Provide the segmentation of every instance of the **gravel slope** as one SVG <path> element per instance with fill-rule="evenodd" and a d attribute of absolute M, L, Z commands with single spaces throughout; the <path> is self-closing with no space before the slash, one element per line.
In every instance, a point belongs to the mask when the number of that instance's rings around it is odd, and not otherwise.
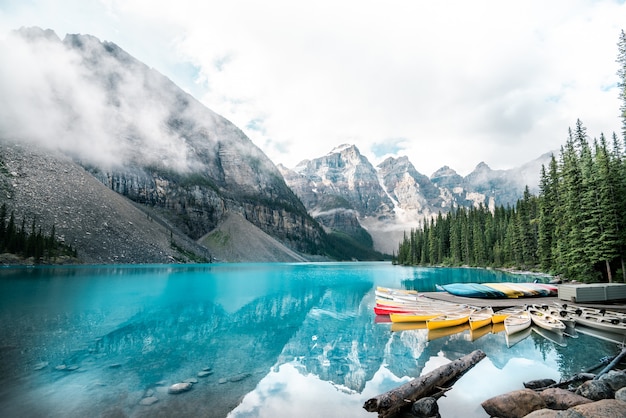
<path fill-rule="evenodd" d="M 197 241 L 208 248 L 217 261 L 234 262 L 299 262 L 308 261 L 305 257 L 293 251 L 245 219 L 238 213 L 230 213 L 217 228 Z"/>
<path fill-rule="evenodd" d="M 187 262 L 192 260 L 171 245 L 171 237 L 179 247 L 194 248 L 197 244 L 154 220 L 127 199 L 106 187 L 69 158 L 55 152 L 34 149 L 26 145 L 2 142 L 0 146 L 0 204 L 6 202 L 9 212 L 14 211 L 19 223 L 24 215 L 29 228 L 34 216 L 45 233 L 50 233 L 53 223 L 57 236 L 78 250 L 79 262 L 92 264 L 105 263 L 158 263 Z"/>

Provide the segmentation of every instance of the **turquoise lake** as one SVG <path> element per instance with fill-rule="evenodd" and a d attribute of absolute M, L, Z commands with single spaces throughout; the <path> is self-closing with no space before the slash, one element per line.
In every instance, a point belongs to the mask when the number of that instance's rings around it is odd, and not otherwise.
<path fill-rule="evenodd" d="M 376 285 L 434 291 L 435 285 L 456 282 L 532 281 L 534 277 L 477 269 L 446 269 L 402 267 L 382 263 L 233 264 L 0 268 L 0 417 L 377 417 L 361 408 L 366 400 L 474 350 L 483 350 L 488 356 L 466 373 L 438 403 L 442 417 L 487 417 L 479 403 L 493 396 L 523 387 L 525 380 L 568 377 L 619 351 L 618 344 L 582 334 L 555 342 L 531 331 L 518 342 L 507 341 L 503 331 L 495 329 L 479 334 L 465 330 L 449 336 L 432 336 L 424 329 L 396 331 L 373 313 Z M 197 380 L 190 391 L 175 395 L 166 393 L 169 386 L 187 379 Z"/>

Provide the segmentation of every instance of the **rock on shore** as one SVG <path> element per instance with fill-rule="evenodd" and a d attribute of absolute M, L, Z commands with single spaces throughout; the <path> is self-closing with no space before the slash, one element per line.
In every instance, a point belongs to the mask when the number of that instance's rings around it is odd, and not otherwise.
<path fill-rule="evenodd" d="M 485 401 L 481 404 L 483 408 L 491 417 L 509 418 L 626 418 L 626 371 L 611 371 L 596 380 L 587 380 L 574 390 L 568 390 L 554 387 L 536 391 L 528 388 L 514 391 L 493 397 Z"/>

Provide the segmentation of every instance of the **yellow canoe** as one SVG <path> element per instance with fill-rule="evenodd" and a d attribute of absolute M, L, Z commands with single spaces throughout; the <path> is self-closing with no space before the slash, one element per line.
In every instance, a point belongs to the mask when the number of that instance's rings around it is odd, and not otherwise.
<path fill-rule="evenodd" d="M 473 330 L 483 327 L 486 325 L 491 324 L 494 312 L 491 307 L 484 307 L 472 312 L 469 317 L 469 321 L 470 329 Z"/>
<path fill-rule="evenodd" d="M 426 323 L 427 322 L 423 321 L 422 322 L 418 322 L 394 323 L 391 324 L 391 331 L 393 332 L 413 330 L 426 329 Z"/>
<path fill-rule="evenodd" d="M 456 326 L 468 322 L 470 314 L 474 311 L 469 309 L 444 314 L 431 319 L 427 320 L 427 328 L 431 330 Z"/>
<path fill-rule="evenodd" d="M 436 339 L 444 337 L 463 332 L 469 329 L 469 325 L 466 323 L 462 323 L 462 324 L 454 326 L 447 327 L 435 329 L 429 329 L 427 333 L 427 337 L 428 341 L 432 341 Z"/>
<path fill-rule="evenodd" d="M 514 306 L 495 311 L 492 317 L 492 323 L 502 323 L 508 316 L 519 313 L 526 310 L 526 306 Z"/>
<path fill-rule="evenodd" d="M 483 285 L 488 286 L 501 292 L 505 294 L 509 298 L 518 298 L 524 296 L 524 292 L 509 286 L 505 283 L 483 283 Z"/>
<path fill-rule="evenodd" d="M 496 323 L 492 323 L 492 333 L 495 334 L 505 331 L 504 322 L 500 322 Z"/>
<path fill-rule="evenodd" d="M 493 331 L 493 326 L 492 324 L 488 324 L 480 328 L 474 329 L 470 329 L 469 334 L 470 332 L 470 341 L 474 341 L 488 334 Z"/>
<path fill-rule="evenodd" d="M 390 313 L 390 318 L 392 323 L 409 322 L 422 322 L 442 315 L 442 311 L 424 310 L 408 313 Z"/>

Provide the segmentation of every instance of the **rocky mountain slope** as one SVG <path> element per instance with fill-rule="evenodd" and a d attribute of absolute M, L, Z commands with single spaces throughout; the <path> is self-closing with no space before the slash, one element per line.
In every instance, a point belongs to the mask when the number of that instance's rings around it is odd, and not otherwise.
<path fill-rule="evenodd" d="M 533 192 L 537 193 L 541 164 L 548 164 L 551 154 L 545 154 L 521 167 L 509 170 L 493 170 L 481 162 L 469 176 L 462 177 L 446 165 L 428 177 L 418 172 L 407 157 L 389 158 L 375 167 L 364 157 L 355 145 L 342 145 L 324 156 L 304 161 L 294 168 L 279 167 L 287 183 L 302 201 L 311 215 L 329 229 L 338 230 L 356 237 L 362 237 L 365 230 L 370 235 L 377 250 L 389 254 L 395 251 L 405 232 L 420 226 L 426 221 L 440 213 L 446 213 L 453 208 L 483 205 L 490 208 L 502 205 L 514 205 L 522 195 L 526 185 Z"/>
<path fill-rule="evenodd" d="M 66 228 L 56 224 L 63 221 L 62 211 L 30 210 L 24 200 L 27 183 L 16 181 L 11 191 L 2 197 L 11 209 L 25 209 L 24 216 L 32 212 L 43 222 L 53 223 L 74 241 L 94 229 L 91 219 L 103 230 L 122 227 L 116 234 L 137 235 L 94 209 L 92 218 L 74 221 L 89 206 L 110 209 L 107 202 L 125 197 L 127 210 L 159 221 L 146 234 L 159 242 L 154 256 L 132 257 L 132 261 L 172 260 L 169 231 L 176 231 L 188 241 L 198 241 L 236 213 L 291 252 L 313 254 L 324 252 L 327 239 L 323 230 L 308 214 L 301 202 L 290 189 L 273 163 L 233 124 L 205 107 L 165 77 L 132 57 L 116 45 L 88 35 L 67 35 L 63 41 L 52 31 L 24 27 L 8 40 L 22 54 L 15 57 L 15 66 L 31 73 L 30 81 L 13 90 L 8 91 L 7 100 L 13 104 L 0 119 L 0 140 L 23 144 L 23 151 L 32 150 L 40 155 L 55 151 L 55 158 L 66 158 L 51 184 L 44 175 L 57 169 L 28 173 L 28 185 L 40 183 L 33 194 L 46 187 L 66 212 Z M 112 262 L 121 257 L 122 249 L 112 249 L 110 244 L 102 243 L 90 250 L 79 240 L 79 257 L 88 262 L 95 261 Z M 91 193 L 80 188 L 59 187 L 74 184 L 70 172 L 81 172 L 80 183 L 88 182 Z M 14 158 L 12 154 L 2 157 L 11 173 Z M 197 244 L 195 255 L 203 256 L 209 251 Z M 22 157 L 22 172 L 36 167 L 28 167 L 27 157 Z M 78 162 L 86 171 L 82 171 L 71 162 Z M 97 179 L 102 187 L 98 189 L 92 182 Z M 122 215 L 112 211 L 115 217 L 126 219 Z M 84 232 L 68 230 L 73 227 Z"/>
<path fill-rule="evenodd" d="M 10 211 L 14 211 L 17 219 L 26 218 L 29 226 L 32 220 L 48 234 L 54 225 L 57 238 L 78 249 L 80 262 L 96 264 L 108 263 L 163 263 L 201 261 L 208 260 L 209 252 L 175 229 L 159 223 L 127 199 L 108 188 L 68 157 L 58 152 L 47 150 L 38 150 L 29 145 L 2 142 L 0 149 L 0 203 L 6 203 Z"/>

